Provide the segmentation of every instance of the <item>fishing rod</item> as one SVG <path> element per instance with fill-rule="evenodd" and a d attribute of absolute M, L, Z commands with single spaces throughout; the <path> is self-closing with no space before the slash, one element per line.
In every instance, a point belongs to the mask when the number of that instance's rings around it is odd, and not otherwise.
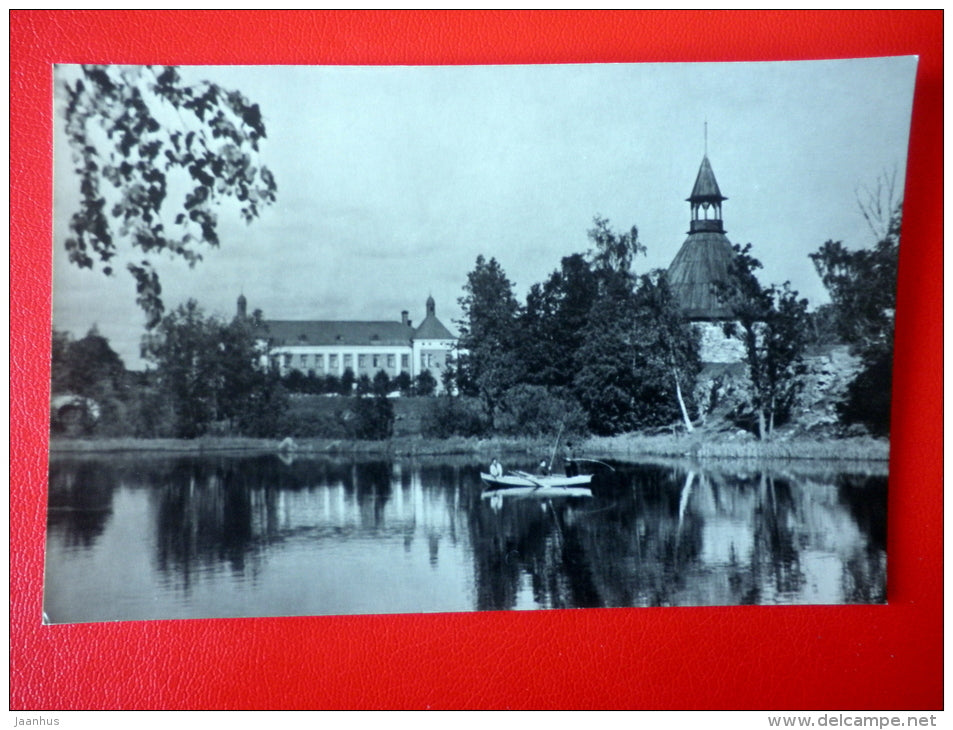
<path fill-rule="evenodd" d="M 575 458 L 571 461 L 580 462 L 587 462 L 596 463 L 604 466 L 614 472 L 616 470 L 612 466 L 604 462 L 598 460 L 585 458 Z"/>
<path fill-rule="evenodd" d="M 557 450 L 560 438 L 564 428 L 566 422 L 563 422 L 558 433 L 553 449 L 553 452 L 549 464 L 549 470 L 552 471 L 555 460 Z"/>

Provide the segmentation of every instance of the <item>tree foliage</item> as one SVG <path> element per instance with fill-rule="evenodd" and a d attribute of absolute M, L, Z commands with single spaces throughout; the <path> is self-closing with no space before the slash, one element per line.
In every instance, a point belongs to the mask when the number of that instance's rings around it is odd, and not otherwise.
<path fill-rule="evenodd" d="M 604 284 L 617 279 L 622 286 L 633 278 L 633 266 L 635 257 L 639 254 L 645 254 L 646 248 L 639 240 L 637 226 L 632 226 L 629 231 L 621 233 L 615 232 L 610 228 L 610 220 L 597 215 L 593 222 L 594 227 L 588 231 L 588 237 L 595 247 L 588 252 L 594 269 L 601 277 Z"/>
<path fill-rule="evenodd" d="M 861 423 L 874 435 L 888 435 L 890 428 L 890 406 L 897 277 L 902 216 L 902 201 L 894 206 L 885 227 L 876 225 L 884 208 L 872 205 L 861 207 L 873 231 L 884 233 L 869 249 L 848 250 L 841 242 L 828 241 L 810 256 L 831 298 L 831 318 L 839 336 L 861 360 L 861 370 L 848 388 L 847 398 L 839 405 L 840 416 L 848 424 Z"/>
<path fill-rule="evenodd" d="M 554 436 L 562 430 L 566 433 L 583 433 L 587 431 L 587 415 L 573 397 L 567 393 L 564 389 L 525 384 L 519 384 L 509 389 L 503 394 L 493 422 L 494 432 L 506 435 L 537 437 Z"/>
<path fill-rule="evenodd" d="M 519 337 L 517 324 L 520 308 L 511 283 L 497 260 L 493 257 L 488 261 L 481 255 L 476 258 L 475 268 L 468 274 L 463 296 L 458 300 L 464 316 L 458 323 L 460 333 L 459 346 L 467 354 L 459 360 L 459 380 L 463 389 L 479 395 L 491 416 L 502 393 L 520 380 L 521 375 L 516 347 Z"/>
<path fill-rule="evenodd" d="M 848 250 L 840 241 L 828 241 L 810 256 L 821 279 L 831 298 L 835 314 L 835 322 L 840 336 L 859 351 L 872 347 L 878 349 L 892 341 L 894 320 L 901 220 L 901 207 L 894 211 L 887 235 L 869 249 Z"/>
<path fill-rule="evenodd" d="M 516 300 L 511 284 L 495 259 L 478 258 L 460 301 L 465 317 L 461 324 L 461 389 L 482 397 L 487 417 L 496 429 L 511 432 L 516 422 L 534 433 L 556 428 L 584 412 L 590 430 L 603 434 L 671 423 L 683 416 L 690 429 L 683 392 L 691 395 L 698 370 L 698 338 L 682 317 L 661 274 L 638 278 L 632 270 L 637 256 L 645 252 L 635 226 L 621 233 L 613 230 L 608 220 L 596 215 L 588 235 L 590 250 L 561 258 L 560 266 L 543 282 L 530 286 L 524 307 Z M 543 412 L 551 421 L 546 427 L 540 424 Z M 533 409 L 528 405 L 534 396 L 539 401 Z"/>
<path fill-rule="evenodd" d="M 74 435 L 121 435 L 135 430 L 134 405 L 137 395 L 123 361 L 94 326 L 82 339 L 74 339 L 66 332 L 53 331 L 51 359 L 51 391 L 53 396 L 77 396 L 70 405 L 72 413 L 54 410 L 51 414 L 51 428 L 53 432 L 70 432 Z"/>
<path fill-rule="evenodd" d="M 414 390 L 417 396 L 432 396 L 436 391 L 437 385 L 437 381 L 429 369 L 424 369 L 414 380 Z"/>
<path fill-rule="evenodd" d="M 356 399 L 354 410 L 354 437 L 363 440 L 381 440 L 389 438 L 393 433 L 395 417 L 393 405 L 387 397 L 382 395 Z"/>
<path fill-rule="evenodd" d="M 209 432 L 218 425 L 228 431 L 255 436 L 275 435 L 280 418 L 286 407 L 286 393 L 280 384 L 278 375 L 263 365 L 255 334 L 256 322 L 239 319 L 228 323 L 214 316 L 207 316 L 195 300 L 190 300 L 164 317 L 152 333 L 145 335 L 143 342 L 143 356 L 156 366 L 155 375 L 158 389 L 171 405 L 175 417 L 174 436 L 193 439 Z"/>
<path fill-rule="evenodd" d="M 518 327 L 523 336 L 517 341 L 527 383 L 555 387 L 565 387 L 571 385 L 575 371 L 575 354 L 582 342 L 582 334 L 593 303 L 598 297 L 598 278 L 589 262 L 583 254 L 578 253 L 562 258 L 560 269 L 553 272 L 544 283 L 533 285 L 527 295 L 526 304 L 520 315 Z"/>
<path fill-rule="evenodd" d="M 687 429 L 693 428 L 687 410 L 700 364 L 698 336 L 683 316 L 670 292 L 664 272 L 656 271 L 638 277 L 632 269 L 636 255 L 646 252 L 635 226 L 623 234 L 612 232 L 607 220 L 597 217 L 588 236 L 596 248 L 589 253 L 590 268 L 594 283 L 589 285 L 591 304 L 579 337 L 573 361 L 575 393 L 589 414 L 591 429 L 598 433 L 609 434 L 633 429 L 668 425 L 681 418 Z"/>
<path fill-rule="evenodd" d="M 73 394 L 96 399 L 108 393 L 118 393 L 124 389 L 126 370 L 122 360 L 107 341 L 94 326 L 82 339 L 74 340 L 65 332 L 54 331 L 52 340 L 51 389 L 54 394 Z"/>
<path fill-rule="evenodd" d="M 724 325 L 725 333 L 741 340 L 745 350 L 745 361 L 751 386 L 750 405 L 757 420 L 759 438 L 768 439 L 775 428 L 790 412 L 802 387 L 803 355 L 809 333 L 808 303 L 787 283 L 763 287 L 754 272 L 762 267 L 762 263 L 750 255 L 751 245 L 742 246 L 734 245 L 735 256 L 729 268 L 728 279 L 716 287 L 720 299 L 732 313 L 732 319 Z"/>
<path fill-rule="evenodd" d="M 79 185 L 78 210 L 71 216 L 66 247 L 70 261 L 81 268 L 100 268 L 105 275 L 113 275 L 119 260 L 135 279 L 138 304 L 145 312 L 149 329 L 157 324 L 164 311 L 159 278 L 151 260 L 154 253 L 168 253 L 185 260 L 191 266 L 202 259 L 201 245 L 219 245 L 217 208 L 226 198 L 237 202 L 241 217 L 249 223 L 259 215 L 262 207 L 275 201 L 276 184 L 271 172 L 258 161 L 259 143 L 267 136 L 261 110 L 240 93 L 207 81 L 186 85 L 174 66 L 79 66 L 76 79 L 65 81 L 65 128 Z"/>
<path fill-rule="evenodd" d="M 687 431 L 694 430 L 689 410 L 696 380 L 701 369 L 700 348 L 700 335 L 683 314 L 668 284 L 666 271 L 657 270 L 640 276 L 635 296 L 634 319 L 637 327 L 642 380 L 654 383 L 661 421 L 673 420 L 680 415 Z M 673 412 L 677 406 L 677 416 Z"/>
<path fill-rule="evenodd" d="M 594 433 L 606 435 L 634 429 L 638 426 L 636 394 L 640 385 L 633 367 L 635 360 L 635 333 L 632 323 L 632 296 L 627 298 L 605 297 L 595 300 L 581 334 L 581 344 L 574 356 L 575 375 L 573 382 L 573 391 L 589 416 L 589 425 Z"/>

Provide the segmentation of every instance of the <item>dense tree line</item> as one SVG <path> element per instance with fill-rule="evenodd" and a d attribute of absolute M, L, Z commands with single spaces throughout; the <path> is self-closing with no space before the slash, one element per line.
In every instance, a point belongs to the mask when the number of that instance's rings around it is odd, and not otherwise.
<path fill-rule="evenodd" d="M 701 369 L 699 333 L 681 313 L 661 269 L 635 275 L 633 262 L 644 250 L 635 227 L 624 233 L 613 232 L 607 220 L 597 217 L 588 235 L 592 249 L 565 257 L 545 281 L 531 286 L 524 302 L 520 302 L 499 261 L 479 256 L 465 283 L 460 326 L 462 355 L 457 369 L 459 391 L 479 399 L 484 428 L 506 434 L 518 423 L 523 433 L 554 432 L 562 426 L 603 434 L 667 427 L 693 431 L 709 395 L 697 387 Z M 724 333 L 742 343 L 746 379 L 727 418 L 765 439 L 790 419 L 801 396 L 806 372 L 806 346 L 847 343 L 863 364 L 838 409 L 843 424 L 859 423 L 876 436 L 888 433 L 896 275 L 902 206 L 896 205 L 884 235 L 873 248 L 849 251 L 840 242 L 829 242 L 810 255 L 833 301 L 814 310 L 788 283 L 763 285 L 756 275 L 762 265 L 751 253 L 751 245 L 738 246 L 726 280 L 715 286 L 715 293 L 731 314 L 723 324 Z M 473 430 L 473 409 L 457 409 L 462 431 Z M 443 428 L 453 430 L 453 407 L 443 406 Z"/>
<path fill-rule="evenodd" d="M 424 370 L 413 379 L 405 370 L 393 377 L 383 370 L 378 370 L 373 377 L 366 374 L 356 377 L 352 368 L 346 368 L 340 376 L 332 373 L 323 375 L 316 374 L 314 370 L 303 371 L 295 369 L 289 370 L 281 379 L 282 385 L 291 393 L 315 395 L 378 395 L 385 396 L 396 393 L 405 396 L 432 396 L 437 390 L 437 380 L 429 370 Z"/>
<path fill-rule="evenodd" d="M 468 276 L 460 303 L 464 317 L 457 323 L 461 332 L 457 385 L 460 392 L 480 399 L 484 419 L 496 432 L 554 433 L 561 428 L 607 434 L 682 421 L 691 427 L 692 385 L 699 367 L 697 335 L 678 310 L 661 270 L 636 276 L 633 270 L 634 259 L 645 251 L 635 227 L 621 233 L 612 230 L 608 220 L 597 216 L 588 234 L 591 250 L 566 256 L 545 281 L 531 285 L 524 304 L 519 302 L 498 260 L 479 257 Z"/>
<path fill-rule="evenodd" d="M 355 397 L 345 398 L 333 423 L 323 423 L 291 414 L 291 392 L 309 378 L 294 371 L 283 377 L 270 364 L 259 334 L 262 316 L 258 310 L 249 318 L 224 319 L 206 314 L 195 300 L 190 300 L 161 318 L 157 326 L 143 337 L 142 354 L 150 366 L 144 373 L 129 373 L 118 355 L 95 329 L 78 341 L 64 333 L 54 332 L 52 354 L 53 432 L 71 435 L 194 438 L 206 435 L 266 437 L 305 436 L 376 439 L 391 436 L 395 415 L 388 397 L 392 380 L 383 372 L 373 379 L 345 374 L 337 383 L 341 394 Z M 416 384 L 422 393 L 432 393 L 437 381 L 427 372 Z"/>

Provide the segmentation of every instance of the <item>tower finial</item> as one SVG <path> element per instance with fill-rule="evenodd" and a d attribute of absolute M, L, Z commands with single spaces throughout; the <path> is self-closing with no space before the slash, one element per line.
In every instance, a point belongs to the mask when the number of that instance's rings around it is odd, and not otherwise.
<path fill-rule="evenodd" d="M 707 118 L 704 122 L 704 155 L 707 157 Z"/>

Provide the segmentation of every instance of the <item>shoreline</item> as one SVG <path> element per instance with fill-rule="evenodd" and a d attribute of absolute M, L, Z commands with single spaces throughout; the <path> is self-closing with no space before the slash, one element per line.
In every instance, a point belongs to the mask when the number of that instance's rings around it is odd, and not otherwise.
<path fill-rule="evenodd" d="M 418 437 L 399 437 L 384 441 L 356 441 L 321 439 L 282 440 L 235 437 L 205 437 L 193 440 L 120 438 L 82 439 L 57 437 L 49 440 L 49 454 L 124 452 L 157 452 L 192 454 L 234 452 L 269 452 L 294 454 L 300 456 L 362 454 L 401 457 L 450 455 L 545 454 L 552 450 L 553 442 L 548 439 L 506 437 L 433 439 Z M 589 437 L 577 443 L 577 451 L 582 455 L 624 458 L 642 457 L 690 458 L 702 461 L 713 460 L 889 461 L 889 441 L 867 437 L 833 438 L 805 437 L 780 437 L 767 442 L 725 433 L 702 433 L 683 436 L 626 434 L 610 437 Z"/>

